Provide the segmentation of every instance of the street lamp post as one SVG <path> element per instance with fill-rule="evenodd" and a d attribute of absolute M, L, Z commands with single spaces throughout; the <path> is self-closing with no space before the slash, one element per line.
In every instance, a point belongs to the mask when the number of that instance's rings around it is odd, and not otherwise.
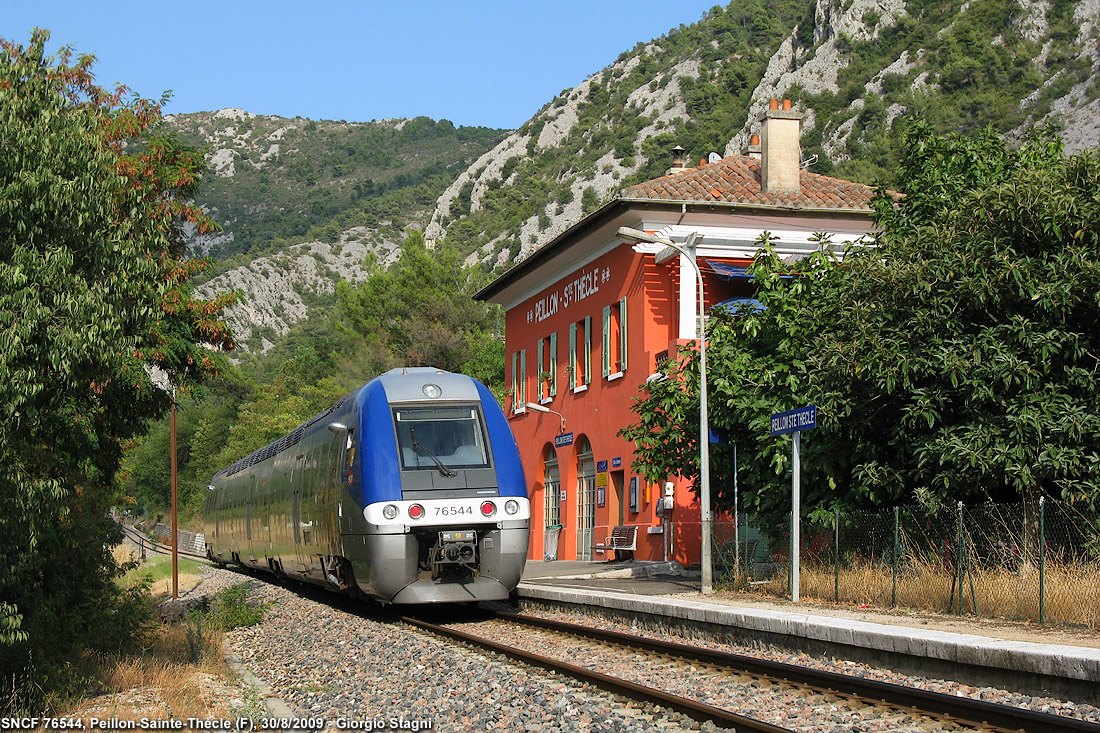
<path fill-rule="evenodd" d="M 533 411 L 545 413 L 552 413 L 556 415 L 560 418 L 560 433 L 564 433 L 564 428 L 566 420 L 563 414 L 557 411 L 540 404 L 532 402 L 526 402 L 525 408 Z"/>
<path fill-rule="evenodd" d="M 646 232 L 622 226 L 616 233 L 625 240 L 636 243 L 645 242 L 669 247 L 683 255 L 694 268 L 697 279 L 699 315 L 700 386 L 700 426 L 699 430 L 701 529 L 701 591 L 704 595 L 713 593 L 712 563 L 712 525 L 713 521 L 711 505 L 709 451 L 709 436 L 705 324 L 705 305 L 702 273 L 698 264 L 695 243 L 699 233 L 691 232 L 685 246 L 677 245 L 670 240 L 657 237 Z"/>

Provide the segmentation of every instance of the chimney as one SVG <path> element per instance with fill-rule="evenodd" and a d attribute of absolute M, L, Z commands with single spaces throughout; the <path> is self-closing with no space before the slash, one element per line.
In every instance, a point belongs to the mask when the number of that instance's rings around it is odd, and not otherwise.
<path fill-rule="evenodd" d="M 681 145 L 677 145 L 672 149 L 673 159 L 671 167 L 667 172 L 666 175 L 673 173 L 684 168 L 684 156 L 685 150 Z"/>
<path fill-rule="evenodd" d="M 771 99 L 767 110 L 760 116 L 761 128 L 760 134 L 762 163 L 761 167 L 762 189 L 764 193 L 796 193 L 800 191 L 800 133 L 802 114 L 792 110 L 791 100 L 783 100 L 782 110 L 777 99 Z"/>
<path fill-rule="evenodd" d="M 742 150 L 742 155 L 751 157 L 757 160 L 761 160 L 761 140 L 759 134 L 753 133 L 746 147 Z"/>

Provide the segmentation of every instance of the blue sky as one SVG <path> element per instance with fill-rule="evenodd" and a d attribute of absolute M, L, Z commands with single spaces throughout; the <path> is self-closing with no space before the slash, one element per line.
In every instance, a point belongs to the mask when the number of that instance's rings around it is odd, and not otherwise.
<path fill-rule="evenodd" d="M 259 114 L 355 121 L 424 115 L 461 124 L 516 129 L 556 95 L 613 62 L 621 52 L 660 36 L 675 26 L 697 22 L 715 0 L 561 0 L 372 2 L 364 0 L 211 0 L 123 2 L 119 0 L 6 0 L 0 14 L 0 37 L 25 45 L 34 26 L 51 30 L 50 51 L 69 44 L 78 52 L 95 54 L 97 81 L 109 87 L 120 81 L 142 96 L 158 98 L 163 91 L 172 90 L 169 114 L 237 107 Z"/>

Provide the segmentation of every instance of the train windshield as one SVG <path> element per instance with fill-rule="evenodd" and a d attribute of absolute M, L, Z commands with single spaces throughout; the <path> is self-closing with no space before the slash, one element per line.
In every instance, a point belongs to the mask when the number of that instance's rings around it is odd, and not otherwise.
<path fill-rule="evenodd" d="M 484 468 L 490 466 L 480 410 L 475 407 L 410 407 L 394 409 L 399 451 L 403 470 L 425 469 L 438 470 L 447 475 L 451 469 Z"/>

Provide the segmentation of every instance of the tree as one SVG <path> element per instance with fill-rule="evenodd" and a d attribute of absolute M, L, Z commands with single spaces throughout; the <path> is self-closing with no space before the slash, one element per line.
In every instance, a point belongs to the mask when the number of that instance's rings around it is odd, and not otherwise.
<path fill-rule="evenodd" d="M 472 375 L 491 386 L 503 383 L 503 354 L 502 317 L 499 307 L 473 300 L 483 277 L 479 271 L 466 267 L 460 254 L 452 248 L 427 249 L 422 232 L 413 231 L 404 242 L 399 259 L 389 269 L 377 269 L 358 287 L 341 281 L 337 290 L 343 324 L 370 344 L 381 345 L 388 352 L 390 365 L 431 366 Z"/>
<path fill-rule="evenodd" d="M 161 368 L 178 389 L 189 388 L 217 370 L 217 354 L 202 345 L 231 348 L 229 333 L 217 315 L 228 300 L 200 301 L 192 297 L 188 281 L 205 263 L 183 260 L 181 226 L 186 221 L 208 231 L 213 224 L 187 202 L 201 179 L 202 159 L 197 152 L 156 131 L 160 104 L 142 98 L 124 102 L 125 87 L 109 93 L 93 84 L 91 56 L 81 56 L 73 63 L 69 48 L 52 58 L 45 55 L 48 32 L 35 31 L 27 48 L 0 40 L 0 419 L 4 424 L 0 449 L 0 598 L 0 698 L 30 707 L 39 703 L 28 696 L 63 680 L 62 670 L 88 645 L 118 646 L 137 622 L 111 581 L 120 570 L 108 551 L 119 537 L 107 515 L 115 497 L 110 489 L 124 442 L 167 409 L 172 396 L 152 385 L 149 368 Z"/>
<path fill-rule="evenodd" d="M 903 200 L 881 191 L 876 204 L 882 232 L 877 247 L 848 251 L 842 266 L 819 255 L 788 270 L 764 249 L 755 266 L 765 313 L 716 316 L 710 330 L 711 415 L 738 443 L 748 506 L 776 520 L 785 512 L 781 478 L 788 469 L 789 442 L 769 437 L 765 423 L 770 412 L 816 402 L 820 426 L 803 441 L 806 503 L 824 512 L 835 506 L 876 506 L 915 501 L 934 507 L 958 501 L 1013 501 L 1048 496 L 1100 504 L 1100 362 L 1100 195 L 1100 163 L 1092 152 L 1064 158 L 1059 139 L 1049 134 L 1034 137 L 1014 151 L 989 131 L 970 137 L 936 137 L 919 124 L 907 132 L 901 174 L 908 192 Z M 659 442 L 676 436 L 659 415 L 691 409 L 694 362 L 687 353 L 669 383 L 653 389 L 637 405 L 638 421 L 625 432 L 637 441 L 646 470 L 695 475 L 690 432 L 684 444 L 663 449 Z M 718 475 L 730 470 L 720 450 L 714 458 Z M 728 496 L 719 490 L 719 505 L 729 507 Z"/>

